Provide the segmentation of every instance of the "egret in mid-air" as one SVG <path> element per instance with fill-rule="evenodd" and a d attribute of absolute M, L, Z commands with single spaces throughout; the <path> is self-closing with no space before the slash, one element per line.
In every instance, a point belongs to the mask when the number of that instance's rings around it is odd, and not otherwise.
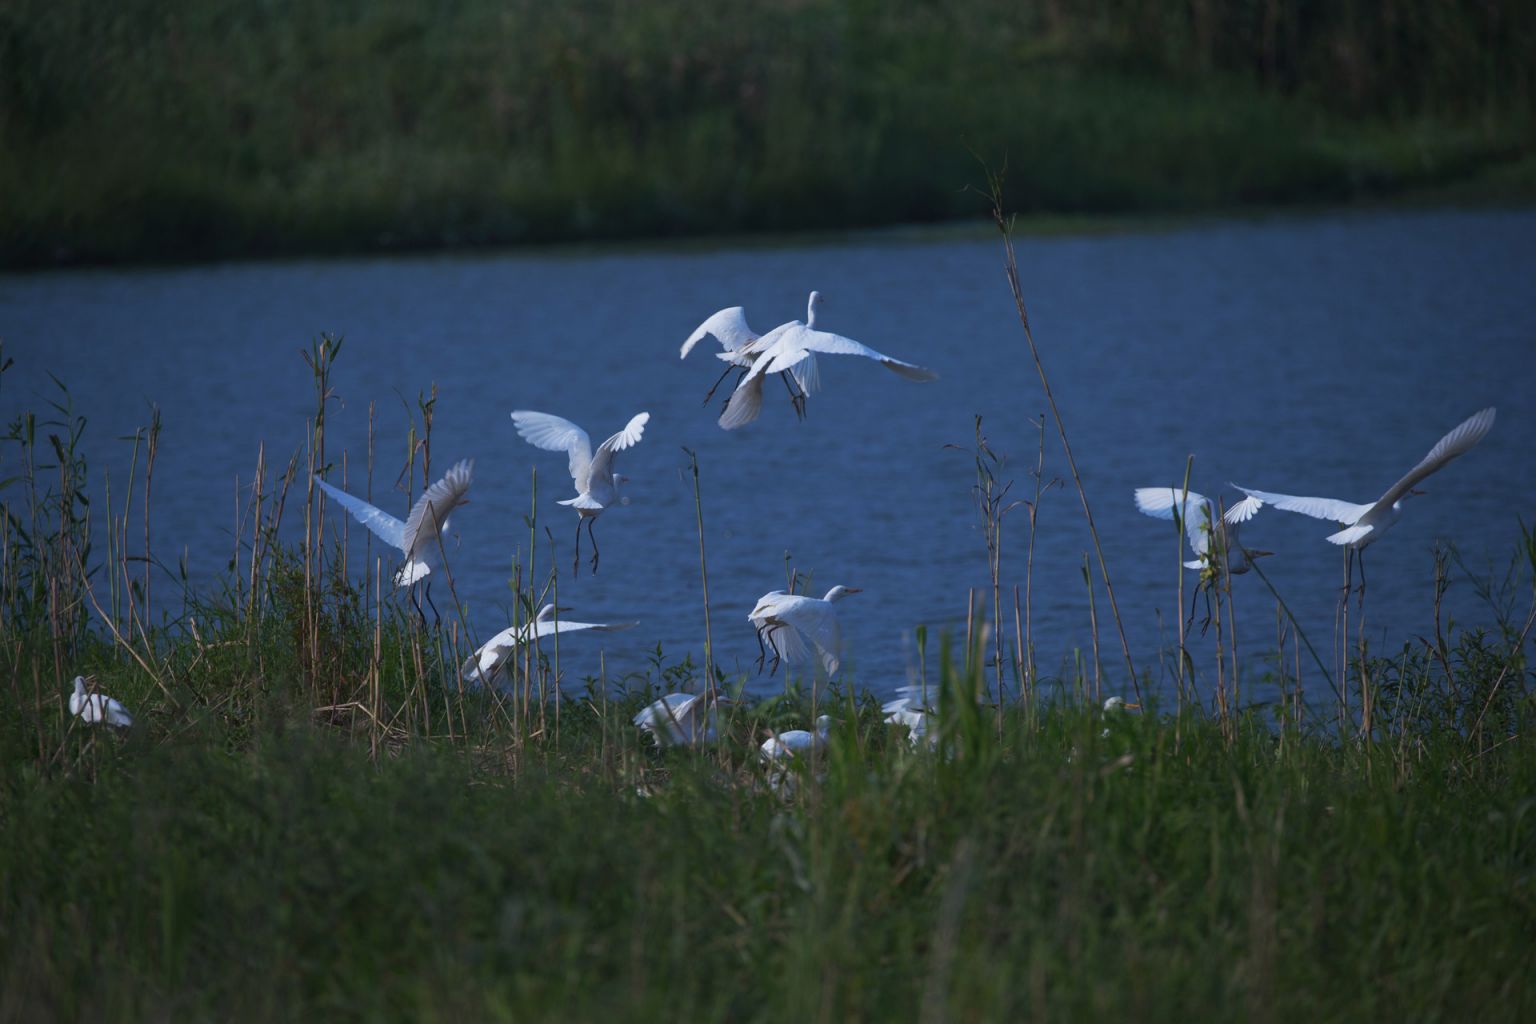
<path fill-rule="evenodd" d="M 719 425 L 726 430 L 736 429 L 756 419 L 761 410 L 763 381 L 766 374 L 791 370 L 816 354 L 852 354 L 875 360 L 899 375 L 915 381 L 933 381 L 938 375 L 930 369 L 888 356 L 849 338 L 816 329 L 816 311 L 823 298 L 814 290 L 809 297 L 806 322 L 795 321 L 780 326 L 749 344 L 755 355 L 746 373 L 739 382 L 719 420 Z M 819 385 L 819 373 L 811 373 L 812 387 Z"/>
<path fill-rule="evenodd" d="M 820 599 L 776 590 L 762 596 L 747 619 L 755 626 L 760 647 L 759 670 L 763 668 L 768 647 L 774 652 L 773 672 L 781 660 L 794 664 L 809 660 L 813 649 L 819 656 L 828 676 L 835 674 L 840 664 L 841 652 L 840 626 L 833 604 L 848 594 L 859 593 L 860 589 L 838 585 L 832 588 Z"/>
<path fill-rule="evenodd" d="M 1414 489 L 1417 484 L 1478 444 L 1495 423 L 1496 408 L 1488 407 L 1472 415 L 1441 438 L 1422 460 L 1374 502 L 1358 504 L 1331 498 L 1294 496 L 1234 486 L 1260 503 L 1340 524 L 1345 528 L 1326 537 L 1330 542 L 1347 547 L 1351 556 L 1361 556 L 1362 594 L 1364 589 L 1363 549 L 1389 529 L 1402 516 L 1402 503 L 1407 497 L 1422 493 Z"/>
<path fill-rule="evenodd" d="M 756 344 L 761 336 L 746 322 L 744 307 L 736 306 L 719 310 L 704 321 L 682 344 L 679 358 L 686 358 L 692 349 L 705 337 L 714 337 L 723 348 L 716 356 L 728 365 L 704 398 L 704 405 L 708 404 L 718 387 L 735 368 L 745 374 L 761 351 Z M 819 387 L 819 375 L 813 354 L 781 375 L 797 413 L 803 416 L 805 395 Z"/>
<path fill-rule="evenodd" d="M 1161 519 L 1181 521 L 1196 559 L 1183 562 L 1184 567 L 1201 571 L 1204 578 L 1215 579 L 1223 569 L 1232 576 L 1247 573 L 1256 558 L 1271 556 L 1272 552 L 1246 549 L 1238 539 L 1239 525 L 1254 516 L 1264 503 L 1251 496 L 1235 504 L 1218 517 L 1215 506 L 1207 497 L 1180 487 L 1145 487 L 1134 490 L 1136 508 L 1145 515 Z"/>
<path fill-rule="evenodd" d="M 123 728 L 132 727 L 134 718 L 119 701 L 103 694 L 87 692 L 87 679 L 78 675 L 73 681 L 73 693 L 68 701 L 71 714 L 89 724 L 105 723 L 111 726 Z"/>
<path fill-rule="evenodd" d="M 652 735 L 657 744 L 663 746 L 698 746 L 714 743 L 719 737 L 715 706 L 723 700 L 711 702 L 707 693 L 676 692 L 665 695 L 650 703 L 634 717 L 633 724 Z"/>
<path fill-rule="evenodd" d="M 588 434 L 570 421 L 551 414 L 517 409 L 510 414 L 520 435 L 530 444 L 545 450 L 566 452 L 577 496 L 557 503 L 575 508 L 578 514 L 573 574 L 579 568 L 581 527 L 585 522 L 593 550 L 591 568 L 594 575 L 598 567 L 599 553 L 593 530 L 596 518 L 611 504 L 628 504 L 628 499 L 619 496 L 619 487 L 629 479 L 613 471 L 616 454 L 640 442 L 650 413 L 641 412 L 632 417 L 623 429 L 606 439 L 594 454 Z"/>
<path fill-rule="evenodd" d="M 924 688 L 917 686 L 898 687 L 898 697 L 883 704 L 881 708 L 885 724 L 903 726 L 908 729 L 908 740 L 913 748 L 917 749 L 923 746 L 936 747 L 939 740 L 936 709 L 925 699 Z"/>
<path fill-rule="evenodd" d="M 473 461 L 465 459 L 452 466 L 443 477 L 426 489 L 413 505 L 406 520 L 402 522 L 368 502 L 335 487 L 316 476 L 314 481 L 354 518 L 387 544 L 402 552 L 406 560 L 394 577 L 395 587 L 409 588 L 429 575 L 440 563 L 443 536 L 447 530 L 450 515 L 458 506 L 469 503 L 467 494 L 472 481 Z M 430 579 L 427 579 L 426 599 L 436 615 L 437 611 L 430 598 Z M 417 611 L 425 618 L 418 602 Z"/>
<path fill-rule="evenodd" d="M 619 631 L 637 627 L 639 622 L 609 623 L 591 623 L 560 619 L 557 614 L 570 610 L 550 603 L 543 606 L 532 621 L 505 629 L 493 636 L 462 664 L 460 674 L 465 683 L 490 684 L 499 673 L 509 656 L 520 646 L 528 642 L 557 634 L 592 631 Z"/>

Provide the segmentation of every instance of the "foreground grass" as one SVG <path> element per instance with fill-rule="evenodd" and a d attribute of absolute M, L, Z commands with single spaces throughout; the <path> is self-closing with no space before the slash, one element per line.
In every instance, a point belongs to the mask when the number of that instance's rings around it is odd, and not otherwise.
<path fill-rule="evenodd" d="M 1009 165 L 1010 208 L 1031 211 L 1192 211 L 1259 203 L 1331 202 L 1447 189 L 1460 198 L 1529 198 L 1536 190 L 1532 84 L 1527 68 L 1536 22 L 1528 4 L 1402 0 L 1385 8 L 1320 5 L 1170 5 L 1160 0 L 1125 0 L 1089 7 L 982 0 L 939 6 L 813 0 L 700 7 L 683 1 L 548 3 L 475 0 L 435 7 L 414 1 L 249 4 L 235 0 L 134 0 L 103 9 L 84 0 L 18 0 L 0 11 L 0 191 L 18 200 L 0 205 L 0 266 L 141 259 L 185 259 L 599 238 L 839 228 L 971 217 L 984 210 L 965 187 L 982 183 L 976 158 Z"/>
<path fill-rule="evenodd" d="M 824 782 L 807 776 L 789 802 L 768 793 L 745 748 L 656 754 L 624 725 L 629 706 L 572 703 L 561 740 L 524 746 L 514 764 L 488 735 L 459 744 L 416 742 L 385 755 L 309 719 L 269 718 L 259 730 L 233 732 L 216 716 L 151 716 L 123 738 L 54 722 L 57 755 L 40 765 L 14 723 L 8 728 L 0 793 L 0 1018 L 96 1020 L 361 1018 L 450 1019 L 984 1019 L 1200 1016 L 1226 1018 L 1528 1019 L 1536 1004 L 1527 943 L 1536 926 L 1536 748 L 1516 740 L 1475 759 L 1449 738 L 1419 737 L 1410 747 L 1323 742 L 1244 722 L 1228 741 L 1212 721 L 1126 717 L 1102 737 L 1100 716 L 1060 710 L 947 736 L 954 758 L 913 753 L 866 707 L 843 707 Z"/>

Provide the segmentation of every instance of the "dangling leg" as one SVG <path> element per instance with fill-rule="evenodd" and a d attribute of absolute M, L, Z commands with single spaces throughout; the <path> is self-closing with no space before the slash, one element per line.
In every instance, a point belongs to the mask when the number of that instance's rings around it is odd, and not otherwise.
<path fill-rule="evenodd" d="M 425 594 L 428 605 L 432 608 L 434 615 L 434 628 L 440 625 L 441 620 L 440 615 L 433 602 L 430 596 L 431 581 L 429 579 L 426 584 L 425 589 Z"/>
<path fill-rule="evenodd" d="M 582 526 L 582 517 L 579 517 L 577 522 L 575 542 L 575 554 L 573 560 L 573 578 L 579 575 L 580 555 L 580 541 Z"/>
<path fill-rule="evenodd" d="M 1358 589 L 1360 600 L 1363 604 L 1363 600 L 1366 588 L 1366 575 L 1364 565 L 1363 547 L 1355 551 L 1360 570 L 1361 581 Z"/>
<path fill-rule="evenodd" d="M 756 639 L 759 645 L 760 654 L 757 660 L 757 667 L 760 675 L 765 665 L 766 657 L 766 649 L 763 638 L 763 632 L 767 627 L 767 623 L 763 623 L 758 626 L 755 632 Z"/>
<path fill-rule="evenodd" d="M 790 371 L 780 371 L 780 376 L 789 392 L 798 419 L 803 421 L 805 414 L 806 393 L 793 381 Z"/>
<path fill-rule="evenodd" d="M 428 623 L 418 595 L 418 588 L 413 585 L 410 589 L 411 600 L 414 608 L 417 610 L 423 630 L 427 627 Z"/>
<path fill-rule="evenodd" d="M 724 380 L 736 366 L 728 363 L 725 369 L 715 383 L 709 390 L 702 404 L 707 406 L 713 395 Z"/>
<path fill-rule="evenodd" d="M 588 535 L 592 545 L 593 553 L 591 561 L 591 570 L 594 576 L 598 568 L 599 556 L 598 547 L 593 530 L 596 517 L 594 516 L 587 519 Z"/>

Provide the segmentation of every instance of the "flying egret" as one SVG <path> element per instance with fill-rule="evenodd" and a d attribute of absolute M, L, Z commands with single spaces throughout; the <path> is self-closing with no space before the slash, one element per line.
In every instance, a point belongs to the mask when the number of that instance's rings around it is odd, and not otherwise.
<path fill-rule="evenodd" d="M 465 682 L 486 683 L 494 680 L 508 658 L 518 647 L 532 639 L 537 640 L 551 635 L 587 631 L 621 631 L 637 626 L 638 622 L 606 624 L 580 622 L 559 619 L 557 614 L 570 609 L 557 607 L 552 603 L 543 605 L 532 622 L 509 627 L 491 638 L 463 663 L 460 673 Z"/>
<path fill-rule="evenodd" d="M 831 719 L 829 715 L 821 715 L 815 720 L 816 729 L 815 733 L 801 729 L 791 730 L 780 733 L 771 733 L 759 748 L 761 759 L 771 762 L 785 762 L 800 756 L 814 753 L 824 748 L 828 742 Z"/>
<path fill-rule="evenodd" d="M 634 717 L 633 724 L 652 735 L 657 744 L 663 746 L 675 745 L 696 746 L 714 743 L 718 738 L 716 710 L 706 693 L 675 692 L 665 695 L 650 703 Z"/>
<path fill-rule="evenodd" d="M 679 358 L 686 358 L 691 350 L 705 337 L 714 337 L 724 349 L 716 356 L 728 365 L 704 398 L 704 405 L 708 404 L 720 384 L 734 368 L 746 372 L 761 351 L 755 344 L 761 336 L 746 323 L 744 307 L 736 306 L 719 310 L 704 321 L 682 344 Z M 819 374 L 813 354 L 781 375 L 798 415 L 803 415 L 805 395 L 819 388 Z"/>
<path fill-rule="evenodd" d="M 639 443 L 649 418 L 649 412 L 640 412 L 631 418 L 624 429 L 606 439 L 593 454 L 588 434 L 569 420 L 546 413 L 517 409 L 511 415 L 520 435 L 529 443 L 544 450 L 564 451 L 568 454 L 569 470 L 578 493 L 574 499 L 561 500 L 559 504 L 575 507 L 578 515 L 573 573 L 579 568 L 581 527 L 585 521 L 593 549 L 591 568 L 595 575 L 599 559 L 598 547 L 593 530 L 596 518 L 613 503 L 628 504 L 628 499 L 619 497 L 619 486 L 629 479 L 613 471 L 616 453 Z"/>
<path fill-rule="evenodd" d="M 424 491 L 413 505 L 404 523 L 364 500 L 339 489 L 316 476 L 315 482 L 359 522 L 386 543 L 402 552 L 406 560 L 394 577 L 394 586 L 408 588 L 429 575 L 439 563 L 443 537 L 448 527 L 450 514 L 459 506 L 468 503 L 467 493 L 472 481 L 473 460 L 465 459 L 452 466 L 444 476 Z M 430 579 L 426 596 L 436 615 L 437 611 L 430 598 Z"/>
<path fill-rule="evenodd" d="M 1335 522 L 1345 528 L 1326 537 L 1332 543 L 1345 546 L 1352 556 L 1359 554 L 1361 558 L 1362 594 L 1364 589 L 1363 550 L 1396 522 L 1402 514 L 1402 502 L 1409 496 L 1422 493 L 1414 489 L 1415 485 L 1476 445 L 1488 433 L 1495 421 L 1496 408 L 1488 407 L 1474 414 L 1443 436 L 1415 466 L 1375 502 L 1357 504 L 1330 498 L 1293 496 L 1234 486 L 1261 504 L 1271 504 L 1277 508 Z"/>
<path fill-rule="evenodd" d="M 795 664 L 809 659 L 812 646 L 819 655 L 828 676 L 835 674 L 840 664 L 841 648 L 840 628 L 833 603 L 845 596 L 862 590 L 839 585 L 832 588 L 820 599 L 775 590 L 762 596 L 748 618 L 756 630 L 761 652 L 758 664 L 760 672 L 766 658 L 765 641 L 775 654 L 774 671 L 781 660 Z"/>
<path fill-rule="evenodd" d="M 781 326 L 749 344 L 756 353 L 747 372 L 739 382 L 719 420 L 720 427 L 728 430 L 740 427 L 756 419 L 761 410 L 763 378 L 765 374 L 790 370 L 817 353 L 858 355 L 876 360 L 898 374 L 915 381 L 932 381 L 938 376 L 930 369 L 890 357 L 849 338 L 815 329 L 816 310 L 822 299 L 820 292 L 812 291 L 809 298 L 806 322 L 795 321 Z"/>
<path fill-rule="evenodd" d="M 91 725 L 102 722 L 115 727 L 131 727 L 134 721 L 132 716 L 118 700 L 102 694 L 87 694 L 87 682 L 84 676 L 77 676 L 73 681 L 73 693 L 69 700 L 70 713 Z"/>
<path fill-rule="evenodd" d="M 1214 505 L 1208 498 L 1183 488 L 1145 487 L 1134 490 L 1136 508 L 1145 515 L 1166 520 L 1180 519 L 1196 559 L 1182 563 L 1185 568 L 1212 571 L 1211 579 L 1224 568 L 1231 575 L 1246 574 L 1256 558 L 1271 556 L 1272 552 L 1246 549 L 1238 539 L 1239 525 L 1254 516 L 1264 503 L 1252 497 L 1246 498 L 1231 507 L 1218 519 Z M 1223 553 L 1233 556 L 1224 560 Z"/>

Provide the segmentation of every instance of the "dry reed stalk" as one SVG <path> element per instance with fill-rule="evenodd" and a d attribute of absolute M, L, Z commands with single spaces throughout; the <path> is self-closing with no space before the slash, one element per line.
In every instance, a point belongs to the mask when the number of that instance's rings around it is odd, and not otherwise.
<path fill-rule="evenodd" d="M 1102 668 L 1099 643 L 1099 635 L 1091 563 L 1085 551 L 1081 570 L 1087 591 L 1090 619 L 1093 662 L 1093 699 L 1096 705 L 1102 701 Z"/>
<path fill-rule="evenodd" d="M 1065 425 L 1056 402 L 1033 335 L 1019 277 L 1017 261 L 1011 238 L 1011 219 L 1003 215 L 1001 175 L 988 175 L 991 179 L 994 221 L 1002 236 L 1005 254 L 1005 272 L 1030 352 L 1060 436 L 1066 458 L 1080 497 L 1121 644 L 1129 676 L 1139 703 L 1141 699 L 1140 687 L 1109 573 L 1087 495 L 1073 455 Z"/>
<path fill-rule="evenodd" d="M 707 699 L 712 707 L 717 696 L 712 654 L 712 635 L 704 525 L 699 468 L 695 450 L 684 447 L 683 451 L 688 456 L 692 479 L 696 516 L 696 525 L 699 549 L 705 632 L 704 666 Z"/>

